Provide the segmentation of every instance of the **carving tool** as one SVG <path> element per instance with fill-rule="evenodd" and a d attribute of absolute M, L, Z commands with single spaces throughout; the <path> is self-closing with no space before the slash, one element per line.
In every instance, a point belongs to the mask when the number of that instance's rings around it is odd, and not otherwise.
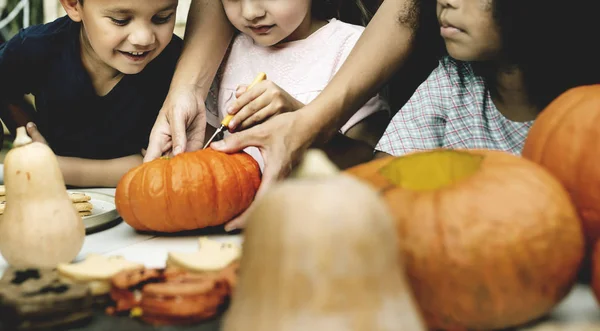
<path fill-rule="evenodd" d="M 203 148 L 204 149 L 206 149 L 217 135 L 227 128 L 231 120 L 234 116 L 234 115 L 229 114 L 222 120 L 221 125 L 207 142 Z M 253 87 L 258 83 L 266 79 L 266 74 L 261 72 L 257 76 L 254 80 L 248 87 L 246 91 L 250 90 Z"/>

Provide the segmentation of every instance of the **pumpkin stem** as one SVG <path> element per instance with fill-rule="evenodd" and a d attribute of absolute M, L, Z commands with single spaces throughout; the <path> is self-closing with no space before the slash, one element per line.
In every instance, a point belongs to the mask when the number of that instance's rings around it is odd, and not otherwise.
<path fill-rule="evenodd" d="M 452 185 L 475 174 L 479 169 L 484 158 L 484 156 L 452 150 L 440 150 L 425 152 L 421 152 L 397 158 L 381 169 L 380 173 L 394 184 L 400 187 L 411 190 L 418 191 L 435 190 Z"/>
<path fill-rule="evenodd" d="M 302 161 L 292 173 L 291 178 L 311 178 L 328 177 L 339 173 L 339 169 L 331 161 L 323 151 L 318 149 L 309 149 L 305 155 Z"/>
<path fill-rule="evenodd" d="M 33 142 L 33 141 L 28 135 L 25 127 L 21 126 L 16 129 L 16 136 L 13 142 L 13 147 L 19 147 L 27 145 Z"/>

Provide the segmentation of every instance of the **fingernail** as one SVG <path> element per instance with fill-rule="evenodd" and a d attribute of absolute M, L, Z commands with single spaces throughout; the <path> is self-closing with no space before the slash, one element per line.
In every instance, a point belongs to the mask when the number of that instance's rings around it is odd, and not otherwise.
<path fill-rule="evenodd" d="M 227 110 L 228 115 L 229 114 L 233 114 L 233 107 L 229 107 Z"/>
<path fill-rule="evenodd" d="M 175 147 L 173 150 L 173 154 L 176 155 L 182 152 L 182 148 L 179 146 Z"/>
<path fill-rule="evenodd" d="M 236 226 L 226 225 L 224 229 L 226 232 L 230 232 L 235 230 L 238 228 L 234 227 Z"/>
<path fill-rule="evenodd" d="M 211 143 L 210 147 L 214 149 L 222 149 L 225 145 L 223 141 L 217 141 L 212 143 Z"/>
<path fill-rule="evenodd" d="M 234 129 L 236 128 L 237 124 L 238 123 L 234 120 L 231 120 L 229 123 L 228 128 L 233 130 Z"/>
<path fill-rule="evenodd" d="M 26 126 L 28 128 L 34 128 L 37 126 L 32 122 L 28 122 Z"/>

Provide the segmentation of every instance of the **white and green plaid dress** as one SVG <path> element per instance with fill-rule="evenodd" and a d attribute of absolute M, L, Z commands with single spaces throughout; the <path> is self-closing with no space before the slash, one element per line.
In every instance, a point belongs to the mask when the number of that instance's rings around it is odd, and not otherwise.
<path fill-rule="evenodd" d="M 418 88 L 410 99 L 393 118 L 375 149 L 397 156 L 414 151 L 438 148 L 473 148 L 501 150 L 515 154 L 520 154 L 526 137 L 533 122 L 513 122 L 504 117 L 496 108 L 482 78 L 474 73 L 472 68 L 468 63 L 457 61 L 449 57 L 445 57 L 427 79 Z"/>

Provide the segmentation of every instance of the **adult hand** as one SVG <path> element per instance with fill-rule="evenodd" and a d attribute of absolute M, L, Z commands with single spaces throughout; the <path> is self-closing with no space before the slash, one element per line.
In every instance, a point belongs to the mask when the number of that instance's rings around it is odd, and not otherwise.
<path fill-rule="evenodd" d="M 230 121 L 229 130 L 243 130 L 255 125 L 259 124 L 274 116 L 282 113 L 294 111 L 304 106 L 301 102 L 296 99 L 272 81 L 266 80 L 257 84 L 251 89 L 247 91 L 247 86 L 240 86 L 236 92 L 236 99 L 231 105 L 227 113 L 235 114 L 234 118 Z"/>
<path fill-rule="evenodd" d="M 257 147 L 262 154 L 265 164 L 261 184 L 255 198 L 260 198 L 274 183 L 290 174 L 293 167 L 299 162 L 301 157 L 310 146 L 316 137 L 315 126 L 308 123 L 300 112 L 292 112 L 276 116 L 261 124 L 246 130 L 229 135 L 222 140 L 211 144 L 211 148 L 228 153 L 238 152 L 249 146 Z M 226 232 L 244 227 L 248 213 L 253 208 L 253 204 L 243 213 L 225 225 Z"/>
<path fill-rule="evenodd" d="M 193 85 L 185 85 L 170 91 L 156 120 L 150 135 L 148 148 L 144 157 L 144 162 L 151 161 L 167 153 L 174 155 L 187 151 L 194 151 L 202 148 L 204 143 L 206 124 L 206 110 L 203 97 L 197 88 Z"/>

